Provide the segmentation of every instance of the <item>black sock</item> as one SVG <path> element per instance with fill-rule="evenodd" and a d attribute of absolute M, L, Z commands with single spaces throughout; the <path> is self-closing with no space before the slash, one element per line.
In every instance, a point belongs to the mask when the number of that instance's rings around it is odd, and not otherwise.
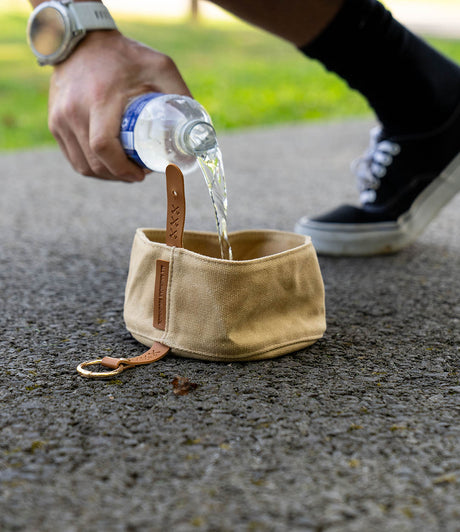
<path fill-rule="evenodd" d="M 312 42 L 299 48 L 304 54 L 323 63 L 326 68 L 342 77 L 349 85 L 365 96 L 388 134 L 406 134 L 426 132 L 442 124 L 454 110 L 460 101 L 460 67 L 442 55 L 395 20 L 389 11 L 376 0 L 345 0 L 344 4 L 329 26 Z"/>

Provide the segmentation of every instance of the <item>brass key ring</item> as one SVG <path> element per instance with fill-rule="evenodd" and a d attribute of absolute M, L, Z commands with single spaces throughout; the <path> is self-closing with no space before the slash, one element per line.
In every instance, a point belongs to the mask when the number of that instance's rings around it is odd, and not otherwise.
<path fill-rule="evenodd" d="M 84 369 L 89 366 L 101 364 L 102 359 L 98 359 L 96 360 L 83 362 L 77 366 L 77 372 L 81 375 L 88 378 L 104 378 L 116 376 L 125 370 L 134 366 L 120 364 L 119 368 L 109 371 L 91 371 Z M 122 361 L 124 359 L 119 359 Z"/>

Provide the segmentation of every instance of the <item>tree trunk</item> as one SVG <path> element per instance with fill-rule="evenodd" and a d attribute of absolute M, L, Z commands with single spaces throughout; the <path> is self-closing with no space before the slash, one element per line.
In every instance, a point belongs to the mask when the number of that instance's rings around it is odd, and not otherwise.
<path fill-rule="evenodd" d="M 198 4 L 199 0 L 191 0 L 191 4 L 190 9 L 191 20 L 194 22 L 198 21 L 199 15 L 199 6 Z"/>

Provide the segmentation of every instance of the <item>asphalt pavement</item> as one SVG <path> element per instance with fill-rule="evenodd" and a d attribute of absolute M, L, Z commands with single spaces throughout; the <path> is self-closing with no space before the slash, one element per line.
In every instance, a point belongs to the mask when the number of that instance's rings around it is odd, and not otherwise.
<path fill-rule="evenodd" d="M 132 240 L 136 227 L 163 227 L 165 215 L 164 179 L 151 175 L 141 184 L 109 183 L 77 176 L 56 149 L 1 154 L 0 237 L 0 530 L 11 531 L 330 531 L 460 531 L 460 278 L 460 197 L 454 198 L 416 243 L 396 255 L 368 258 L 319 258 L 325 284 L 328 328 L 324 338 L 306 350 L 274 360 L 250 363 L 212 363 L 170 356 L 153 365 L 130 370 L 108 381 L 91 381 L 76 375 L 77 363 L 103 355 L 134 356 L 144 350 L 126 331 L 122 317 L 123 295 Z M 371 121 L 355 121 L 258 129 L 221 135 L 229 192 L 229 230 L 263 228 L 292 229 L 297 218 L 358 199 L 349 163 L 366 148 Z M 213 230 L 214 222 L 205 184 L 197 172 L 187 177 L 187 229 Z M 177 374 L 199 385 L 185 396 L 174 395 L 172 381 Z"/>

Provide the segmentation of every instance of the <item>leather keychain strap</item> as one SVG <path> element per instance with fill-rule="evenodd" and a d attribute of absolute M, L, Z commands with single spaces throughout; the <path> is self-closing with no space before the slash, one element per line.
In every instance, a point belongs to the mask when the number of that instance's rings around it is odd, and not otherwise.
<path fill-rule="evenodd" d="M 78 373 L 82 376 L 90 378 L 103 378 L 112 377 L 117 375 L 126 369 L 132 368 L 137 366 L 151 363 L 159 360 L 167 355 L 170 350 L 170 348 L 158 342 L 154 342 L 151 348 L 140 356 L 129 358 L 124 358 L 104 357 L 104 358 L 81 363 L 77 368 Z M 98 372 L 85 369 L 87 366 L 101 365 L 110 369 L 110 371 L 100 371 Z"/>
<path fill-rule="evenodd" d="M 167 201 L 167 211 L 166 232 L 165 241 L 168 246 L 179 247 L 183 247 L 183 236 L 185 221 L 185 200 L 184 181 L 182 172 L 176 165 L 170 164 L 166 169 Z M 170 350 L 170 348 L 158 342 L 154 342 L 151 348 L 141 355 L 130 358 L 119 358 L 109 357 L 81 363 L 77 368 L 78 373 L 84 377 L 93 378 L 105 378 L 117 375 L 126 369 L 155 362 L 166 356 Z M 93 365 L 101 365 L 111 370 L 99 372 L 87 370 L 85 368 Z M 159 318 L 155 318 L 155 309 L 159 307 L 156 300 L 154 303 L 154 325 L 157 327 Z M 163 318 L 159 323 L 164 331 L 165 323 Z M 155 300 L 161 292 L 160 290 L 155 290 Z M 159 262 L 166 263 L 166 261 L 160 261 Z"/>

